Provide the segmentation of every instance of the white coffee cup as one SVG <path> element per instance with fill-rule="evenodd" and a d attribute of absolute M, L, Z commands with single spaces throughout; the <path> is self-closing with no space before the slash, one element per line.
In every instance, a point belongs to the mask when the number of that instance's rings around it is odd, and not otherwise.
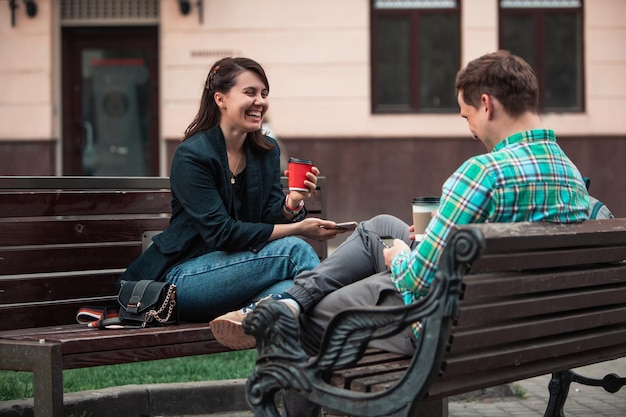
<path fill-rule="evenodd" d="M 417 197 L 412 200 L 413 223 L 415 231 L 415 237 L 416 241 L 420 241 L 424 238 L 424 233 L 431 219 L 432 215 L 439 207 L 439 197 Z"/>

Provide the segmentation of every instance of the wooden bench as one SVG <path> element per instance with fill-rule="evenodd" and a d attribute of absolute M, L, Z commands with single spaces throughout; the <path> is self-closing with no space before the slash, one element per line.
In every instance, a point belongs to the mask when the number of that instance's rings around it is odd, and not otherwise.
<path fill-rule="evenodd" d="M 63 416 L 63 370 L 221 352 L 230 350 L 216 342 L 206 323 L 184 323 L 174 326 L 133 330 L 96 330 L 75 323 L 78 307 L 115 305 L 116 293 L 114 283 L 130 263 L 140 255 L 154 233 L 167 227 L 171 211 L 169 178 L 151 177 L 0 177 L 0 369 L 34 372 L 34 407 L 36 416 Z M 311 216 L 325 217 L 324 185 L 326 180 L 321 176 L 316 193 L 305 203 Z M 311 242 L 321 258 L 326 256 L 326 243 Z"/>
<path fill-rule="evenodd" d="M 626 219 L 610 219 L 563 225 L 540 223 L 488 224 L 459 227 L 453 234 L 441 258 L 436 279 L 428 295 L 418 302 L 405 307 L 389 308 L 376 307 L 346 310 L 338 314 L 329 325 L 318 356 L 308 357 L 300 346 L 298 327 L 292 313 L 280 302 L 261 303 L 244 321 L 244 328 L 256 337 L 259 355 L 256 367 L 248 381 L 247 396 L 256 416 L 277 416 L 273 394 L 283 389 L 295 390 L 335 414 L 354 416 L 447 416 L 446 397 L 541 375 L 552 374 L 546 416 L 561 416 L 571 381 L 604 387 L 608 392 L 616 392 L 626 383 L 626 379 L 610 374 L 602 380 L 586 379 L 569 369 L 626 356 Z M 369 340 L 394 334 L 416 320 L 423 324 L 419 347 L 412 358 L 366 348 Z"/>

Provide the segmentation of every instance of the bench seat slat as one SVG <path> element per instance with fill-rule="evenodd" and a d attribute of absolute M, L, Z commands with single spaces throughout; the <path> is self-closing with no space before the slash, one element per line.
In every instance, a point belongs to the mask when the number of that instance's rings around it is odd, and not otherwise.
<path fill-rule="evenodd" d="M 401 361 L 399 361 L 395 371 L 385 373 L 378 376 L 373 375 L 356 378 L 350 382 L 350 389 L 359 392 L 379 392 L 390 387 L 391 386 L 396 384 L 404 375 L 404 371 L 402 370 Z"/>
<path fill-rule="evenodd" d="M 69 369 L 134 362 L 139 361 L 172 358 L 184 356 L 225 352 L 230 350 L 215 341 L 207 324 L 190 323 L 160 328 L 155 328 L 130 330 L 108 330 L 86 329 L 84 325 L 64 326 L 56 332 L 54 327 L 38 329 L 39 332 L 24 333 L 20 336 L 17 330 L 12 337 L 3 336 L 0 340 L 0 353 L 3 352 L 3 343 L 17 343 L 29 341 L 36 342 L 42 341 L 63 343 L 63 369 Z"/>
<path fill-rule="evenodd" d="M 386 363 L 397 359 L 400 355 L 394 353 L 388 352 L 378 349 L 373 348 L 368 350 L 359 362 L 359 366 L 369 364 Z"/>
<path fill-rule="evenodd" d="M 21 329 L 3 334 L 2 339 L 35 341 L 44 340 L 48 342 L 62 343 L 64 354 L 77 354 L 92 352 L 104 352 L 133 347 L 149 347 L 206 340 L 208 335 L 212 337 L 208 323 L 184 323 L 177 325 L 136 329 L 114 329 L 102 330 L 89 328 L 81 324 L 58 326 L 51 326 L 33 329 Z"/>
<path fill-rule="evenodd" d="M 365 364 L 359 363 L 359 366 L 342 371 L 337 372 L 332 376 L 331 383 L 334 385 L 340 385 L 348 388 L 352 387 L 353 381 L 357 378 L 362 378 L 368 376 L 373 376 L 395 371 L 399 369 L 404 369 L 409 365 L 411 358 L 403 356 L 401 360 L 396 357 L 390 357 L 388 361 L 376 364 Z"/>
<path fill-rule="evenodd" d="M 107 365 L 112 365 L 144 361 L 177 358 L 196 355 L 201 355 L 227 352 L 231 351 L 215 340 L 208 340 L 206 335 L 201 340 L 193 342 L 176 342 L 169 345 L 159 345 L 147 347 L 135 347 L 134 341 L 127 341 L 125 348 L 107 352 L 90 352 L 83 354 L 66 354 L 63 358 L 63 365 L 64 369 L 71 369 Z M 139 376 L 138 384 L 141 378 Z"/>

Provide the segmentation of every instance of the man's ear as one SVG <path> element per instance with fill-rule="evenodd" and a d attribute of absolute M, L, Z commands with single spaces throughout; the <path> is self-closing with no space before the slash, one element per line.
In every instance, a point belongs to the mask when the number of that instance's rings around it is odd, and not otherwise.
<path fill-rule="evenodd" d="M 494 109 L 494 101 L 493 97 L 487 94 L 482 94 L 480 100 L 481 98 L 481 103 L 487 115 L 488 119 L 490 119 L 493 117 Z"/>

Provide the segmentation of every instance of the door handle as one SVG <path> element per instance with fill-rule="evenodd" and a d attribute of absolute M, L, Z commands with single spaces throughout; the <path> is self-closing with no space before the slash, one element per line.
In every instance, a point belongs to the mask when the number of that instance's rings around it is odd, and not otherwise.
<path fill-rule="evenodd" d="M 93 125 L 89 122 L 84 120 L 81 124 L 83 127 L 85 131 L 85 138 L 84 142 L 85 144 L 84 149 L 85 151 L 89 151 L 93 150 L 94 141 L 93 140 Z"/>

